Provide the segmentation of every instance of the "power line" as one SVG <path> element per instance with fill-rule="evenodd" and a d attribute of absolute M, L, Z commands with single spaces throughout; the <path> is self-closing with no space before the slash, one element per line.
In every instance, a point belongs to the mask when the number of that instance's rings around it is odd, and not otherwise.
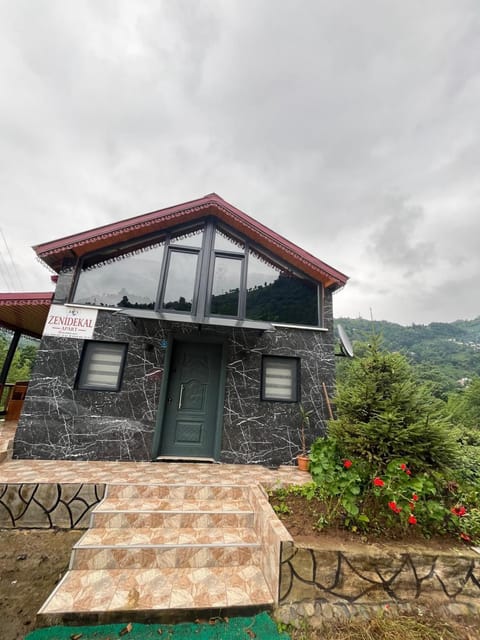
<path fill-rule="evenodd" d="M 12 256 L 9 246 L 5 237 L 2 229 L 0 227 L 0 233 L 7 251 L 13 271 L 15 275 L 20 286 L 19 288 L 23 290 L 23 283 Z M 10 271 L 7 266 L 7 262 L 4 260 L 5 266 L 10 274 Z M 13 278 L 11 278 L 11 282 L 14 282 Z"/>

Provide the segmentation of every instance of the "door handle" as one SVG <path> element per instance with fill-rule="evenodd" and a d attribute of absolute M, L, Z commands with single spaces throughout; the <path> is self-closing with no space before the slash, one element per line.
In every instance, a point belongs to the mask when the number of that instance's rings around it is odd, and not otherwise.
<path fill-rule="evenodd" d="M 181 410 L 182 408 L 182 403 L 184 387 L 184 386 L 183 382 L 180 387 L 180 393 L 178 409 Z"/>

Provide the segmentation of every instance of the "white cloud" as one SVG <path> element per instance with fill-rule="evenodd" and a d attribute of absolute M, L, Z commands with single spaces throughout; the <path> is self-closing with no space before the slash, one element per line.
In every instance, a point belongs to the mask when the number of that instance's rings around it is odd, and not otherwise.
<path fill-rule="evenodd" d="M 0 224 L 28 290 L 49 288 L 48 272 L 36 264 L 30 245 L 215 192 L 350 276 L 352 281 L 335 298 L 335 314 L 374 316 L 404 323 L 472 317 L 480 314 L 475 301 L 480 260 L 478 256 L 480 135 L 477 115 L 480 98 L 480 8 L 476 0 L 387 3 L 378 1 L 268 0 L 182 0 L 160 3 L 149 0 L 81 0 L 73 4 L 57 0 L 0 2 L 0 137 Z M 0 288 L 9 286 L 0 276 Z"/>

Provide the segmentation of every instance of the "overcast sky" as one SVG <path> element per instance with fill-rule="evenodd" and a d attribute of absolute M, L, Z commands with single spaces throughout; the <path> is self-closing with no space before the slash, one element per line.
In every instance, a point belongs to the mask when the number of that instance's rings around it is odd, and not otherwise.
<path fill-rule="evenodd" d="M 212 191 L 351 277 L 349 283 L 334 299 L 334 316 L 364 317 L 409 324 L 480 316 L 480 9 L 479 0 L 290 0 L 0 0 L 0 290 L 51 290 L 49 271 L 36 261 L 32 245 L 202 196 Z"/>

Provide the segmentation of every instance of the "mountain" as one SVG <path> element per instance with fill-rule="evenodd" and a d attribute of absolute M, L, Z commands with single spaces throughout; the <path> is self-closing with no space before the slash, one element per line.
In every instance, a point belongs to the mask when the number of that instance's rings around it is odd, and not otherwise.
<path fill-rule="evenodd" d="M 473 320 L 460 320 L 450 323 L 433 322 L 428 325 L 417 325 L 405 326 L 385 321 L 374 321 L 362 319 L 339 318 L 335 320 L 336 325 L 341 324 L 355 347 L 355 343 L 368 342 L 374 334 L 382 336 L 384 347 L 390 351 L 399 351 L 407 356 L 410 362 L 416 367 L 420 377 L 433 383 L 439 396 L 459 388 L 469 379 L 475 376 L 480 376 L 480 316 Z"/>

